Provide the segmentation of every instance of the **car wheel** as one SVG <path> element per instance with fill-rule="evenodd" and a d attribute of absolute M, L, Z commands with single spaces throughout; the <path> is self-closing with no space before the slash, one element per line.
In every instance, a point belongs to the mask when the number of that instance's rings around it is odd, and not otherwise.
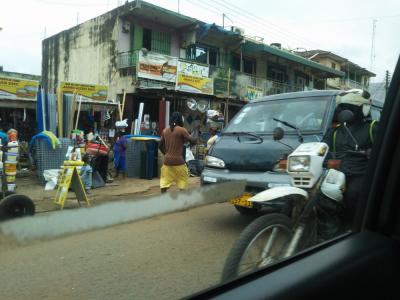
<path fill-rule="evenodd" d="M 35 206 L 32 200 L 28 197 L 24 195 L 14 194 L 8 196 L 4 198 L 0 201 L 0 220 L 5 220 L 20 217 L 26 216 L 30 216 L 35 214 Z"/>

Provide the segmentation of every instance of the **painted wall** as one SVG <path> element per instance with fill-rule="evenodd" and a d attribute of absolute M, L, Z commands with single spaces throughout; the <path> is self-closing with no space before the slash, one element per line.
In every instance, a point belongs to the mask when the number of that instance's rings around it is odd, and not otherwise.
<path fill-rule="evenodd" d="M 103 15 L 44 40 L 42 43 L 42 79 L 44 88 L 49 91 L 53 91 L 57 86 L 60 81 L 66 81 L 87 84 L 99 84 L 109 86 L 109 99 L 115 99 L 116 91 L 122 89 L 119 79 L 119 73 L 117 68 L 118 38 L 121 26 L 118 16 L 118 9 Z M 126 47 L 126 43 L 122 42 L 119 46 Z"/>

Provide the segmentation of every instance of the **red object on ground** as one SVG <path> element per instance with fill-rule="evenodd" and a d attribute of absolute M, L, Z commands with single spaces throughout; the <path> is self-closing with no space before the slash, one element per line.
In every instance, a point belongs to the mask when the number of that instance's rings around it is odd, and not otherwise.
<path fill-rule="evenodd" d="M 109 149 L 109 148 L 102 144 L 92 143 L 88 143 L 86 147 L 86 153 L 87 153 L 91 155 L 108 155 Z"/>

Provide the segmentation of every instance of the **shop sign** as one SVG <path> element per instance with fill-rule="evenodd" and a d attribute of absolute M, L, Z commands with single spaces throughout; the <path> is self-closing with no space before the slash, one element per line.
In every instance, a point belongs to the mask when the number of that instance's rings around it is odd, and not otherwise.
<path fill-rule="evenodd" d="M 251 101 L 258 98 L 264 96 L 263 89 L 257 87 L 251 86 L 247 86 L 246 89 L 246 94 L 244 98 L 245 101 Z"/>
<path fill-rule="evenodd" d="M 35 100 L 36 98 L 39 85 L 38 81 L 29 80 L 13 78 L 9 77 L 0 77 L 0 99 L 5 99 L 28 100 Z"/>
<path fill-rule="evenodd" d="M 137 66 L 137 77 L 161 81 L 171 82 L 175 83 L 176 79 L 177 71 L 177 58 L 165 55 L 152 52 L 148 52 L 145 56 L 142 51 L 139 51 L 139 54 Z"/>
<path fill-rule="evenodd" d="M 209 67 L 207 66 L 197 64 L 188 62 L 178 61 L 178 77 L 176 83 L 176 90 L 181 91 L 193 93 L 206 94 L 213 95 L 213 79 L 208 77 L 209 75 Z"/>
<path fill-rule="evenodd" d="M 107 96 L 108 90 L 107 86 L 98 85 L 82 84 L 67 82 L 60 82 L 59 89 L 62 94 L 67 93 L 71 93 L 71 94 L 75 93 L 82 96 L 82 100 L 87 101 L 105 101 L 107 100 Z"/>

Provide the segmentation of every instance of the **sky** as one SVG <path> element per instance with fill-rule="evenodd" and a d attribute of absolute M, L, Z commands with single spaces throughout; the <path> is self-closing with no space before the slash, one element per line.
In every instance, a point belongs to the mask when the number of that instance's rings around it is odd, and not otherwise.
<path fill-rule="evenodd" d="M 147 0 L 151 3 L 209 23 L 223 24 L 227 27 L 234 26 L 244 29 L 245 35 L 261 37 L 268 44 L 275 42 L 281 43 L 284 48 L 293 50 L 297 48 L 309 50 L 320 49 L 333 52 L 373 72 L 377 75 L 371 82 L 379 82 L 384 80 L 386 70 L 392 73 L 400 54 L 400 0 L 342 0 L 330 1 L 300 0 L 282 1 L 260 0 Z M 0 14 L 0 65 L 7 71 L 41 75 L 41 43 L 43 38 L 51 36 L 104 13 L 126 2 L 121 0 L 15 0 L 11 1 L 2 1 Z M 375 20 L 375 31 L 373 25 Z"/>

